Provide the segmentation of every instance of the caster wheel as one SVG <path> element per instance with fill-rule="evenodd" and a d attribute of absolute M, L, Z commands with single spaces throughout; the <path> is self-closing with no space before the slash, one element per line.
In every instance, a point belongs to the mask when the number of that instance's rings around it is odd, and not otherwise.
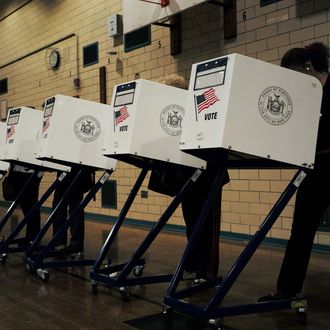
<path fill-rule="evenodd" d="M 49 272 L 46 270 L 42 269 L 38 269 L 37 271 L 37 275 L 45 282 L 47 282 L 49 279 Z"/>
<path fill-rule="evenodd" d="M 2 254 L 0 258 L 1 264 L 4 265 L 6 264 L 7 254 Z"/>
<path fill-rule="evenodd" d="M 144 265 L 138 265 L 140 266 L 136 266 L 133 268 L 133 272 L 134 276 L 139 277 L 143 274 Z"/>
<path fill-rule="evenodd" d="M 163 307 L 162 313 L 164 314 L 168 314 L 171 313 L 174 309 L 173 307 L 163 304 L 162 308 Z"/>
<path fill-rule="evenodd" d="M 307 322 L 307 314 L 305 309 L 303 308 L 299 308 L 301 309 L 297 309 L 296 312 L 298 319 L 299 324 L 305 325 Z"/>
<path fill-rule="evenodd" d="M 208 323 L 214 326 L 216 326 L 214 327 L 218 330 L 222 330 L 224 329 L 223 326 L 223 319 L 221 318 L 217 319 L 209 319 Z"/>
<path fill-rule="evenodd" d="M 98 294 L 97 282 L 96 284 L 96 282 L 92 282 L 91 284 L 92 288 L 92 292 L 94 295 Z"/>
<path fill-rule="evenodd" d="M 129 301 L 131 297 L 131 293 L 130 288 L 126 287 L 122 287 L 119 289 L 121 296 L 121 298 L 123 302 L 127 302 Z"/>

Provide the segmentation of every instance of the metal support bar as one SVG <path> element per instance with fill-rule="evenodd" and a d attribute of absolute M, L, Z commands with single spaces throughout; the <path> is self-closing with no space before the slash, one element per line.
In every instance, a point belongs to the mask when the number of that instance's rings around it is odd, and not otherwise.
<path fill-rule="evenodd" d="M 36 171 L 35 169 L 33 173 L 32 172 L 29 178 L 21 190 L 18 194 L 17 198 L 13 201 L 0 223 L 0 231 L 2 230 L 4 226 L 7 222 L 13 213 L 17 206 L 20 200 L 28 190 L 29 186 L 33 180 L 37 177 L 38 173 L 37 169 Z"/>
<path fill-rule="evenodd" d="M 144 254 L 151 244 L 155 239 L 161 230 L 165 225 L 178 206 L 181 202 L 183 197 L 192 189 L 193 184 L 200 175 L 202 170 L 196 170 L 196 171 L 184 186 L 178 194 L 171 202 L 168 207 L 141 244 L 137 249 L 133 255 L 123 269 L 118 278 L 119 281 L 127 277 L 132 270 L 136 264 L 136 260 L 140 259 Z"/>
<path fill-rule="evenodd" d="M 7 250 L 10 244 L 14 243 L 14 240 L 27 223 L 31 220 L 32 217 L 40 208 L 53 192 L 56 188 L 61 182 L 64 177 L 67 175 L 64 171 L 61 176 L 55 180 L 51 186 L 48 189 L 42 196 L 36 204 L 31 208 L 23 219 L 6 239 L 0 243 L 0 253 L 5 253 L 9 252 Z"/>
<path fill-rule="evenodd" d="M 167 294 L 171 296 L 176 289 L 182 276 L 185 264 L 186 259 L 191 251 L 195 243 L 199 237 L 201 232 L 203 228 L 211 205 L 215 194 L 223 179 L 226 172 L 226 168 L 219 168 L 210 191 L 196 223 L 193 232 L 186 248 L 181 259 L 173 276 L 173 279 L 168 289 Z"/>
<path fill-rule="evenodd" d="M 25 256 L 23 258 L 24 262 L 31 257 L 32 257 L 34 251 L 35 252 L 36 251 L 39 244 L 49 228 L 53 222 L 55 217 L 61 208 L 64 203 L 66 203 L 66 202 L 71 195 L 73 191 L 76 184 L 80 182 L 80 179 L 82 171 L 81 169 L 76 175 L 74 178 L 60 201 L 52 212 L 43 226 L 32 244 L 26 252 Z"/>
<path fill-rule="evenodd" d="M 54 268 L 68 266 L 77 266 L 90 265 L 94 264 L 95 260 L 69 260 L 65 261 L 63 260 L 44 263 L 43 260 L 50 256 L 60 238 L 61 238 L 71 225 L 72 222 L 80 211 L 84 209 L 102 186 L 107 179 L 114 171 L 110 170 L 104 172 L 104 173 L 95 185 L 90 190 L 85 197 L 75 209 L 69 217 L 60 228 L 44 249 L 40 253 L 34 260 L 33 269 L 44 267 L 46 264 L 47 268 Z M 80 180 L 83 170 L 80 170 L 75 179 L 79 180 L 78 183 L 79 185 Z M 67 189 L 69 190 L 71 186 Z M 63 199 L 59 202 L 61 203 Z"/>
<path fill-rule="evenodd" d="M 102 257 L 97 262 L 97 264 L 90 273 L 91 279 L 101 282 L 113 287 L 118 287 L 141 284 L 159 283 L 168 281 L 172 278 L 172 274 L 139 277 L 137 278 L 128 278 L 134 267 L 141 264 L 141 261 L 144 261 L 142 257 L 167 222 L 182 200 L 185 195 L 190 192 L 194 184 L 201 174 L 201 170 L 197 169 L 195 172 L 186 183 L 177 195 L 171 202 L 163 214 L 130 258 L 127 263 L 107 266 L 107 274 L 120 271 L 120 274 L 116 277 L 106 276 L 104 271 L 100 270 L 102 260 L 104 260 L 107 252 L 104 248 L 101 253 Z M 115 228 L 117 233 L 119 228 Z M 105 245 L 109 245 L 109 240 Z"/>
<path fill-rule="evenodd" d="M 102 264 L 106 257 L 108 252 L 112 246 L 113 243 L 124 220 L 137 194 L 148 172 L 148 167 L 141 170 L 140 174 L 135 183 L 122 209 L 104 244 L 102 247 L 91 272 L 96 272 L 100 270 Z"/>
<path fill-rule="evenodd" d="M 218 306 L 219 302 L 223 300 L 225 296 L 249 261 L 252 256 L 279 216 L 296 191 L 298 186 L 296 182 L 302 183 L 301 182 L 305 176 L 305 173 L 301 168 L 295 175 L 269 213 L 252 238 L 238 258 L 237 260 L 226 276 L 216 292 L 207 305 L 206 310 L 210 310 L 214 309 Z"/>
<path fill-rule="evenodd" d="M 285 207 L 296 191 L 303 180 L 306 174 L 302 169 L 299 169 L 279 198 L 253 237 L 242 252 L 226 276 L 209 299 L 205 307 L 184 301 L 183 298 L 200 291 L 198 287 L 191 290 L 183 290 L 175 292 L 182 269 L 189 245 L 193 244 L 203 221 L 203 214 L 201 214 L 195 227 L 191 238 L 172 280 L 164 300 L 164 304 L 177 309 L 189 315 L 206 320 L 216 319 L 226 316 L 238 315 L 285 309 L 294 308 L 295 304 L 307 304 L 304 298 L 285 299 L 278 301 L 239 305 L 226 307 L 221 305 L 226 295 L 241 273 Z"/>

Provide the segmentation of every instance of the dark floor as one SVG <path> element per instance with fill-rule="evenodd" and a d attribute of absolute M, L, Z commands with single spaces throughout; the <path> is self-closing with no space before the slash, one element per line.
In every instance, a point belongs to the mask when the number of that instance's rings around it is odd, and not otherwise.
<path fill-rule="evenodd" d="M 50 278 L 47 282 L 43 281 L 36 275 L 28 272 L 22 260 L 22 254 L 13 253 L 8 255 L 5 265 L 0 265 L 0 329 L 133 329 L 158 330 L 169 329 L 178 330 L 211 329 L 208 325 L 176 313 L 162 314 L 162 300 L 168 284 L 150 284 L 132 288 L 132 296 L 129 302 L 123 302 L 117 289 L 110 289 L 98 284 L 98 294 L 93 294 L 89 278 L 89 267 L 73 267 L 65 269 L 49 269 Z M 223 320 L 223 329 L 268 329 L 304 329 L 315 330 L 330 329 L 330 269 L 329 254 L 313 254 L 305 287 L 305 292 L 308 299 L 307 325 L 299 324 L 294 310 L 288 310 L 228 317 Z M 223 304 L 231 304 L 254 303 L 257 298 L 273 289 L 282 256 L 283 250 L 263 247 L 259 249 L 229 293 Z M 173 272 L 185 243 L 185 236 L 168 233 L 162 233 L 156 240 L 146 254 L 147 264 L 144 274 Z M 145 230 L 127 227 L 122 229 L 111 254 L 115 261 L 125 261 L 146 234 Z M 112 225 L 86 221 L 86 257 L 95 258 Z M 245 244 L 225 241 L 221 243 L 221 275 L 225 275 Z M 6 228 L 2 234 L 12 229 Z M 205 292 L 207 298 L 209 293 Z"/>

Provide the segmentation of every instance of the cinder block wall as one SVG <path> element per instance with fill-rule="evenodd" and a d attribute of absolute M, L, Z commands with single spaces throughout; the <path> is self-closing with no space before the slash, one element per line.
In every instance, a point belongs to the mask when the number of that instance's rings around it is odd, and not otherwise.
<path fill-rule="evenodd" d="M 122 14 L 122 0 L 105 1 L 91 0 L 72 1 L 68 0 L 45 1 L 39 0 L 5 0 L 0 2 L 0 79 L 8 78 L 9 93 L 0 95 L 0 100 L 7 100 L 8 106 L 31 105 L 40 109 L 44 99 L 57 93 L 69 95 L 78 95 L 82 98 L 99 102 L 99 67 L 105 66 L 107 75 L 107 102 L 110 103 L 113 85 L 135 79 L 137 73 L 144 79 L 158 80 L 166 74 L 179 73 L 189 79 L 191 65 L 196 62 L 235 52 L 277 64 L 286 50 L 296 46 L 300 47 L 317 40 L 330 45 L 330 0 L 285 0 L 260 8 L 260 0 L 237 0 L 237 22 L 238 34 L 236 39 L 225 40 L 223 36 L 223 11 L 221 7 L 207 3 L 182 12 L 182 52 L 174 57 L 170 55 L 169 29 L 165 27 L 152 26 L 152 44 L 125 54 L 123 47 L 122 38 L 109 38 L 107 30 L 107 18 L 114 13 Z M 234 170 L 230 171 L 231 182 L 225 186 L 223 196 L 222 230 L 235 233 L 253 234 L 294 173 L 294 170 Z M 140 170 L 119 161 L 118 168 L 112 177 L 118 182 L 118 209 L 101 208 L 100 192 L 97 196 L 96 201 L 91 203 L 86 211 L 107 216 L 117 216 Z M 165 209 L 171 199 L 149 191 L 149 196 L 146 200 L 138 196 L 127 217 L 137 220 L 155 221 Z M 294 203 L 294 197 L 289 203 L 268 236 L 275 238 L 287 238 L 290 232 Z M 83 47 L 94 42 L 99 42 L 99 63 L 84 68 L 82 64 L 82 51 Z M 48 56 L 50 47 L 59 49 L 61 56 L 61 66 L 55 71 L 49 68 Z M 319 232 L 316 238 L 317 243 L 330 245 L 330 236 L 326 233 Z M 172 224 L 183 225 L 181 209 L 177 209 L 171 220 Z M 54 178 L 54 174 L 46 174 L 43 179 L 41 191 L 45 190 Z M 81 89 L 76 89 L 73 84 L 73 78 L 81 78 Z M 148 178 L 141 189 L 146 191 Z M 42 50 L 45 46 L 55 44 Z M 109 52 L 117 52 L 111 56 Z"/>

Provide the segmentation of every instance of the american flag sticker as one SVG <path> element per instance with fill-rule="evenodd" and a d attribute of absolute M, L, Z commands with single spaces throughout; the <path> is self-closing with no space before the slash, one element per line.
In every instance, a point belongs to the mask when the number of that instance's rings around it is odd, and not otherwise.
<path fill-rule="evenodd" d="M 15 126 L 13 125 L 7 128 L 6 138 L 7 140 L 12 136 L 14 135 L 15 131 Z"/>
<path fill-rule="evenodd" d="M 125 106 L 121 108 L 117 111 L 115 111 L 115 126 L 116 126 L 120 123 L 124 121 L 125 119 L 129 117 L 129 114 L 127 110 L 127 106 Z"/>
<path fill-rule="evenodd" d="M 212 88 L 210 88 L 202 94 L 200 95 L 195 96 L 197 109 L 198 113 L 199 113 L 208 108 L 220 100 L 217 96 L 214 89 Z"/>

